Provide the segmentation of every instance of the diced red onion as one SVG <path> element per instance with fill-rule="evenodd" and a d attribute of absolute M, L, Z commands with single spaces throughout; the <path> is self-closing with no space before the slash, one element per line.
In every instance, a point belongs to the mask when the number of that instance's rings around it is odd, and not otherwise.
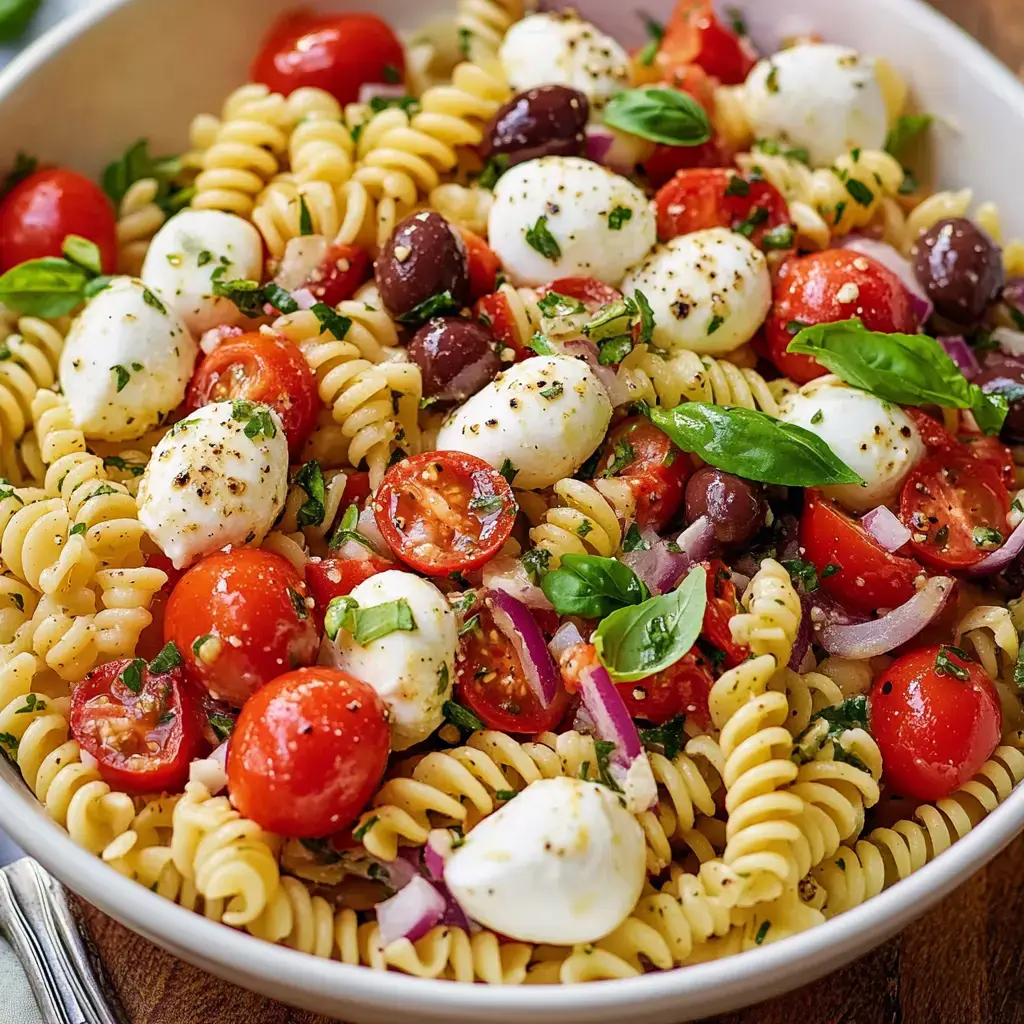
<path fill-rule="evenodd" d="M 496 626 L 508 639 L 519 658 L 527 681 L 545 709 L 549 707 L 557 695 L 559 682 L 559 671 L 549 650 L 542 632 L 529 608 L 504 590 L 497 589 L 486 592 L 484 599 L 490 609 Z"/>
<path fill-rule="evenodd" d="M 857 624 L 843 624 L 828 620 L 816 626 L 817 642 L 831 655 L 855 659 L 866 659 L 887 653 L 912 639 L 937 617 L 955 590 L 956 581 L 949 577 L 932 577 L 912 599 L 880 618 Z"/>
<path fill-rule="evenodd" d="M 563 347 L 567 354 L 584 358 L 605 389 L 613 406 L 617 407 L 626 403 L 630 400 L 631 394 L 625 383 L 618 376 L 615 370 L 609 366 L 603 366 L 599 363 L 597 346 L 585 339 L 574 339 L 565 343 Z"/>
<path fill-rule="evenodd" d="M 231 338 L 240 336 L 246 332 L 239 326 L 219 325 L 204 332 L 200 339 L 200 349 L 207 355 L 211 354 L 225 341 Z"/>
<path fill-rule="evenodd" d="M 1020 553 L 1024 546 L 1024 522 L 1021 522 L 1013 531 L 1001 547 L 990 553 L 978 563 L 964 570 L 964 575 L 973 578 L 989 576 L 1001 571 L 1009 565 Z"/>
<path fill-rule="evenodd" d="M 842 242 L 842 247 L 858 252 L 874 260 L 884 266 L 899 278 L 910 295 L 914 312 L 920 323 L 924 323 L 931 317 L 934 307 L 920 284 L 917 280 L 910 262 L 892 246 L 882 241 L 861 236 L 849 236 Z"/>
<path fill-rule="evenodd" d="M 532 581 L 521 560 L 510 556 L 499 555 L 486 564 L 482 571 L 482 585 L 489 590 L 500 590 L 509 594 L 530 608 L 551 611 L 553 607 L 539 586 Z"/>
<path fill-rule="evenodd" d="M 795 671 L 799 670 L 813 641 L 812 618 L 812 610 L 813 606 L 806 593 L 800 592 L 802 611 L 799 627 L 792 650 L 791 657 L 788 663 L 788 668 Z"/>
<path fill-rule="evenodd" d="M 948 355 L 967 379 L 972 379 L 981 370 L 973 349 L 963 336 L 945 336 L 937 338 L 940 344 Z"/>
<path fill-rule="evenodd" d="M 1001 326 L 993 329 L 991 337 L 999 346 L 1001 351 L 1011 357 L 1017 358 L 1024 357 L 1024 332 L 1018 331 Z"/>
<path fill-rule="evenodd" d="M 638 160 L 644 153 L 649 152 L 648 147 L 635 137 L 613 131 L 606 126 L 594 124 L 586 127 L 587 142 L 587 158 L 625 176 L 634 173 Z"/>
<path fill-rule="evenodd" d="M 295 290 L 291 293 L 292 297 L 299 307 L 300 310 L 309 310 L 319 301 L 307 287 L 303 287 Z"/>
<path fill-rule="evenodd" d="M 662 539 L 652 530 L 643 530 L 641 537 L 648 547 L 619 555 L 621 561 L 632 569 L 645 584 L 650 592 L 655 595 L 667 593 L 674 589 L 693 565 L 707 557 L 714 541 L 714 529 L 709 517 L 702 516 L 680 534 L 674 545 L 668 541 Z"/>
<path fill-rule="evenodd" d="M 709 516 L 701 516 L 679 534 L 676 543 L 683 553 L 690 559 L 692 564 L 705 560 L 709 555 L 715 540 L 714 525 Z"/>
<path fill-rule="evenodd" d="M 402 84 L 370 83 L 365 83 L 360 86 L 358 97 L 358 104 L 369 104 L 374 98 L 387 99 L 400 99 L 407 95 L 407 88 Z"/>
<path fill-rule="evenodd" d="M 895 552 L 911 540 L 911 532 L 885 505 L 879 506 L 865 514 L 861 522 L 863 526 L 880 545 L 888 552 Z"/>
<path fill-rule="evenodd" d="M 588 125 L 586 130 L 587 142 L 586 156 L 591 161 L 603 164 L 613 144 L 614 140 L 611 130 L 602 125 Z"/>
<path fill-rule="evenodd" d="M 561 625 L 552 638 L 548 645 L 548 649 L 557 662 L 563 652 L 572 646 L 584 642 L 579 630 L 573 622 L 569 621 Z"/>
<path fill-rule="evenodd" d="M 380 941 L 384 946 L 403 938 L 414 942 L 425 935 L 443 919 L 447 907 L 444 897 L 426 878 L 416 875 L 393 896 L 377 905 L 376 914 L 380 932 Z"/>
<path fill-rule="evenodd" d="M 328 241 L 324 236 L 314 234 L 298 236 L 289 240 L 275 275 L 275 283 L 290 293 L 308 283 L 325 258 L 328 248 Z"/>

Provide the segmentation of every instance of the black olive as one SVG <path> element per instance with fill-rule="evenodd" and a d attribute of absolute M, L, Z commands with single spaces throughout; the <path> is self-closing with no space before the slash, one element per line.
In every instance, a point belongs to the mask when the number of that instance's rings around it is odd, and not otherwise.
<path fill-rule="evenodd" d="M 510 166 L 543 156 L 581 156 L 586 150 L 585 129 L 589 115 L 589 102 L 582 92 L 560 85 L 544 85 L 516 95 L 498 111 L 486 130 L 480 150 L 485 161 L 495 156 L 506 156 Z"/>

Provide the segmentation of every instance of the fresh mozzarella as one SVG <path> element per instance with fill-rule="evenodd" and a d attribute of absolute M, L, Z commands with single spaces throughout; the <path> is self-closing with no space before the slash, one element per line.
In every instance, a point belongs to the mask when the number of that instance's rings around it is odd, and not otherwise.
<path fill-rule="evenodd" d="M 534 782 L 502 808 L 481 821 L 450 856 L 445 867 L 445 883 L 468 916 L 485 927 L 521 941 L 565 945 L 594 942 L 609 934 L 629 916 L 641 893 L 645 877 L 645 840 L 637 820 L 623 807 L 617 795 L 603 785 L 560 777 Z"/>
<path fill-rule="evenodd" d="M 616 287 L 630 268 L 646 256 L 656 241 L 656 224 L 649 202 L 642 190 L 625 178 L 597 164 L 580 158 L 551 156 L 525 162 L 512 168 L 498 181 L 489 220 L 489 243 L 501 260 L 506 274 L 515 284 L 537 286 L 563 277 L 588 276 Z"/>
<path fill-rule="evenodd" d="M 205 405 L 174 426 L 157 445 L 141 479 L 138 495 L 138 516 L 153 540 L 178 569 L 187 566 L 200 557 L 228 545 L 260 544 L 284 507 L 288 485 L 288 444 L 279 415 L 267 406 L 240 401 Z"/>
<path fill-rule="evenodd" d="M 243 279 L 261 280 L 262 274 L 262 241 L 256 227 L 240 217 L 223 211 L 187 209 L 169 219 L 152 240 L 142 271 L 142 280 L 176 310 L 192 331 L 198 335 L 215 326 L 240 323 L 243 317 L 230 299 L 214 296 L 214 273 L 224 281 Z"/>
<path fill-rule="evenodd" d="M 513 90 L 521 91 L 537 86 L 552 84 L 571 86 L 588 96 L 594 114 L 598 114 L 611 97 L 629 86 L 629 56 L 619 43 L 579 17 L 573 10 L 560 13 L 533 14 L 518 21 L 507 32 L 500 48 L 499 57 Z"/>
<path fill-rule="evenodd" d="M 744 86 L 746 108 L 755 136 L 759 138 L 779 139 L 789 145 L 807 149 L 813 166 L 826 167 L 852 148 L 882 149 L 887 135 L 887 108 L 874 61 L 846 47 L 828 44 L 802 44 L 780 52 L 758 63 L 751 72 Z"/>
<path fill-rule="evenodd" d="M 729 353 L 751 339 L 762 324 L 771 306 L 772 286 L 766 260 L 762 252 L 742 235 L 724 228 L 713 228 L 680 236 L 659 247 L 629 275 L 622 287 L 628 295 L 639 290 L 647 297 L 655 317 L 654 345 L 667 350 L 686 349 L 702 354 L 717 355 Z"/>
<path fill-rule="evenodd" d="M 182 402 L 198 351 L 196 342 L 179 315 L 139 280 L 117 276 L 90 301 L 69 331 L 59 364 L 60 381 L 76 424 L 89 439 L 112 441 L 136 440 Z"/>
<path fill-rule="evenodd" d="M 536 356 L 510 367 L 453 413 L 442 426 L 436 441 L 436 450 L 456 450 L 478 456 L 494 468 L 514 473 L 513 482 L 518 489 L 539 490 L 575 473 L 601 443 L 611 420 L 612 406 L 605 389 L 585 361 L 565 356 Z"/>
<path fill-rule="evenodd" d="M 837 382 L 835 378 L 822 378 L 807 385 L 784 400 L 780 412 L 780 420 L 806 428 L 824 440 L 838 457 L 863 478 L 865 485 L 850 484 L 824 488 L 825 493 L 836 498 L 850 511 L 862 512 L 897 499 L 906 479 L 925 454 L 925 447 L 913 422 L 900 408 L 858 389 Z"/>
<path fill-rule="evenodd" d="M 379 574 L 354 587 L 350 596 L 360 609 L 368 609 L 398 601 L 406 601 L 414 628 L 397 630 L 361 645 L 346 628 L 340 629 L 334 641 L 325 641 L 323 660 L 365 681 L 375 689 L 388 708 L 392 727 L 392 748 L 401 751 L 426 739 L 443 723 L 442 706 L 451 696 L 456 668 L 455 662 L 458 639 L 455 615 L 443 594 L 431 583 L 411 573 L 391 570 Z"/>

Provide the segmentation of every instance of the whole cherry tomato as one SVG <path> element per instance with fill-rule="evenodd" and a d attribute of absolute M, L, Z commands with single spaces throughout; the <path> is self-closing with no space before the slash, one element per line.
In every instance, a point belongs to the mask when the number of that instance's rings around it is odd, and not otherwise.
<path fill-rule="evenodd" d="M 710 0 L 678 0 L 662 39 L 656 61 L 665 78 L 670 78 L 680 68 L 694 63 L 726 85 L 741 85 L 757 60 L 757 54 L 747 39 L 725 26 L 717 19 Z"/>
<path fill-rule="evenodd" d="M 371 276 L 371 261 L 368 252 L 354 245 L 333 243 L 328 248 L 322 260 L 302 286 L 308 290 L 317 301 L 333 307 L 352 298 L 361 285 Z"/>
<path fill-rule="evenodd" d="M 191 411 L 214 402 L 241 399 L 268 405 L 280 415 L 288 438 L 289 450 L 293 456 L 300 451 L 314 428 L 320 404 L 315 376 L 299 349 L 288 338 L 250 333 L 223 342 L 201 362 L 192 379 L 186 397 L 186 408 Z"/>
<path fill-rule="evenodd" d="M 166 612 L 165 635 L 182 653 L 188 678 L 215 697 L 240 707 L 255 691 L 286 670 L 315 662 L 319 647 L 319 637 L 307 603 L 307 585 L 296 568 L 282 556 L 265 550 L 240 548 L 207 556 L 190 569 L 173 589 Z"/>
<path fill-rule="evenodd" d="M 65 238 L 72 234 L 87 238 L 99 247 L 104 274 L 112 274 L 116 268 L 117 252 L 116 221 L 112 203 L 96 184 L 76 172 L 62 168 L 50 168 L 35 172 L 16 185 L 0 204 L 0 272 L 4 272 L 25 261 L 45 257 L 60 257 Z"/>
<path fill-rule="evenodd" d="M 284 15 L 271 29 L 251 69 L 251 80 L 266 85 L 272 90 L 287 95 L 302 87 L 314 87 L 329 92 L 342 105 L 357 101 L 361 86 L 371 84 L 397 84 L 404 80 L 405 63 L 403 46 L 393 31 L 382 19 L 372 14 L 315 14 L 306 10 Z"/>
<path fill-rule="evenodd" d="M 165 671 L 153 671 L 142 658 L 109 661 L 94 670 L 73 690 L 70 721 L 72 733 L 83 749 L 98 760 L 100 773 L 108 784 L 127 793 L 178 792 L 187 781 L 190 761 L 198 754 L 202 740 L 202 719 L 197 701 L 184 685 L 184 675 L 180 668 L 163 666 Z"/>
<path fill-rule="evenodd" d="M 299 669 L 279 676 L 254 695 L 243 707 L 229 744 L 227 763 L 229 795 L 238 812 L 274 834 L 299 838 L 323 837 L 352 824 L 379 784 L 385 770 L 390 747 L 390 728 L 383 703 L 370 685 L 335 668 L 315 667 Z"/>
<path fill-rule="evenodd" d="M 475 301 L 496 291 L 498 273 L 500 269 L 500 261 L 498 256 L 481 237 L 466 229 L 460 229 L 467 250 L 470 281 L 471 296 Z"/>
<path fill-rule="evenodd" d="M 691 650 L 679 660 L 664 670 L 634 682 L 615 684 L 632 716 L 659 726 L 683 714 L 705 730 L 711 726 L 708 704 L 709 696 L 714 680 L 708 661 L 697 650 Z"/>
<path fill-rule="evenodd" d="M 704 563 L 706 575 L 707 602 L 701 632 L 704 639 L 723 654 L 726 668 L 733 668 L 745 661 L 750 654 L 749 647 L 734 642 L 729 623 L 739 610 L 735 585 L 732 581 L 731 573 L 721 560 L 714 560 Z"/>
<path fill-rule="evenodd" d="M 1002 712 L 997 690 L 985 671 L 956 648 L 936 645 L 918 649 L 897 659 L 874 681 L 869 698 L 869 728 L 882 754 L 885 782 L 899 795 L 930 802 L 944 798 L 974 776 L 990 756 L 1001 738 Z"/>
<path fill-rule="evenodd" d="M 783 374 L 802 384 L 829 372 L 812 356 L 787 352 L 787 347 L 802 327 L 859 318 L 868 330 L 883 333 L 917 333 L 918 322 L 913 310 L 910 293 L 895 274 L 879 263 L 852 250 L 828 250 L 785 261 L 775 284 L 773 306 L 765 325 L 767 356 Z"/>

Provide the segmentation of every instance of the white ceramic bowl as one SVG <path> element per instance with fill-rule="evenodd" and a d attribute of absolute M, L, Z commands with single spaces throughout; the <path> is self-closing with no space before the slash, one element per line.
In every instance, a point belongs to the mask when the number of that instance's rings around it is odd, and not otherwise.
<path fill-rule="evenodd" d="M 719 962 L 630 980 L 571 987 L 496 988 L 427 981 L 324 961 L 250 938 L 181 909 L 120 876 L 76 846 L 45 814 L 8 764 L 0 758 L 0 825 L 70 888 L 130 928 L 197 966 L 279 1000 L 363 1024 L 435 1022 L 562 1024 L 567 1020 L 664 1024 L 732 1009 L 807 983 L 883 942 L 979 869 L 1024 828 L 1024 788 L 938 860 L 870 902 L 808 933 Z M 8 166 L 19 149 L 93 173 L 138 137 L 150 137 L 155 153 L 180 151 L 193 113 L 216 109 L 227 92 L 242 80 L 264 29 L 290 0 L 98 0 L 31 47 L 0 76 L 0 167 Z M 765 50 L 785 35 L 812 29 L 867 52 L 886 56 L 911 77 L 922 108 L 940 115 L 938 157 L 943 185 L 975 188 L 978 198 L 998 201 L 1009 233 L 1024 236 L 1024 204 L 1019 203 L 1019 170 L 1024 164 L 1024 87 L 978 45 L 918 0 L 743 0 L 753 34 Z M 351 0 L 352 8 L 371 7 L 403 30 L 449 6 L 447 0 Z M 641 31 L 628 5 L 614 0 L 576 0 L 575 5 L 629 42 Z M 670 0 L 644 0 L 643 9 L 665 14 Z M 331 0 L 314 6 L 344 8 L 344 0 Z"/>

